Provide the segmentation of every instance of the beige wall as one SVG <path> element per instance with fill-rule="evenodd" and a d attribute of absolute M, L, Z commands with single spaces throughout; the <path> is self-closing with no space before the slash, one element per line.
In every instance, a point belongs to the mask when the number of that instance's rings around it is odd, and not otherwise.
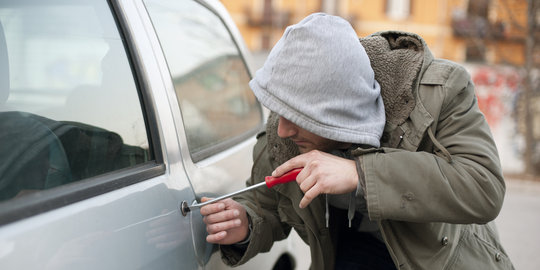
<path fill-rule="evenodd" d="M 286 18 L 285 25 L 269 25 L 263 26 L 251 23 L 250 21 L 261 20 L 265 0 L 221 0 L 232 15 L 251 50 L 257 51 L 270 49 L 280 38 L 286 26 L 296 23 L 306 16 L 314 12 L 319 12 L 322 8 L 330 6 L 336 15 L 340 15 L 350 21 L 360 37 L 379 31 L 390 30 L 402 30 L 416 33 L 423 37 L 435 56 L 461 62 L 465 60 L 467 42 L 471 42 L 472 38 L 461 38 L 454 36 L 452 25 L 452 13 L 466 12 L 469 0 L 410 0 L 412 3 L 409 16 L 401 19 L 392 19 L 386 12 L 388 5 L 387 0 L 272 0 L 272 7 L 277 17 Z M 490 21 L 500 21 L 507 22 L 507 35 L 511 40 L 486 40 L 482 42 L 486 47 L 486 56 L 488 63 L 508 63 L 519 65 L 523 64 L 523 39 L 525 32 L 515 24 L 509 23 L 512 19 L 520 25 L 525 25 L 527 0 L 492 0 L 488 12 Z M 265 48 L 263 35 L 267 40 L 267 48 Z M 322 1 L 331 1 L 326 4 Z"/>

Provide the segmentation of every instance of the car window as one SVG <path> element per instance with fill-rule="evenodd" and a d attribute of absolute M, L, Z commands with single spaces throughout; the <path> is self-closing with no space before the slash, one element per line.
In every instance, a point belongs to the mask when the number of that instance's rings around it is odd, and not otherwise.
<path fill-rule="evenodd" d="M 149 14 L 165 55 L 181 112 L 189 149 L 193 160 L 197 161 L 234 144 L 235 139 L 252 132 L 261 125 L 261 109 L 249 87 L 250 76 L 241 55 L 228 30 L 218 16 L 203 6 L 194 1 L 180 0 L 144 0 L 145 5 Z"/>
<path fill-rule="evenodd" d="M 149 144 L 141 103 L 126 51 L 107 1 L 74 1 L 14 0 L 0 2 L 0 201 L 24 195 L 29 192 L 52 188 L 142 163 L 151 159 Z"/>

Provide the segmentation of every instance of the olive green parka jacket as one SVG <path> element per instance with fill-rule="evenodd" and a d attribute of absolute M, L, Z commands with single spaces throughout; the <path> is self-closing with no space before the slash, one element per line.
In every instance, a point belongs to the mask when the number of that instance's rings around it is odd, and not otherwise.
<path fill-rule="evenodd" d="M 386 112 L 386 124 L 381 141 L 381 148 L 352 150 L 359 167 L 370 219 L 378 222 L 380 231 L 397 269 L 491 269 L 514 269 L 500 243 L 493 220 L 498 215 L 503 202 L 505 187 L 496 147 L 486 121 L 479 109 L 470 77 L 463 67 L 449 61 L 434 58 L 424 41 L 415 34 L 391 31 L 376 33 L 360 40 L 370 58 L 376 78 L 380 85 Z M 326 227 L 326 202 L 324 196 L 317 197 L 304 210 L 297 207 L 303 195 L 295 181 L 268 189 L 263 189 L 235 198 L 246 207 L 252 225 L 251 240 L 246 249 L 235 246 L 220 246 L 223 260 L 230 265 L 242 264 L 260 252 L 268 251 L 274 242 L 286 238 L 293 227 L 310 248 L 312 260 L 311 269 L 334 269 L 336 232 L 341 221 L 330 220 L 330 226 Z M 277 116 L 271 113 L 266 132 L 259 135 L 254 151 L 254 163 L 251 184 L 261 181 L 283 162 L 298 154 L 297 148 L 288 140 L 277 137 Z"/>

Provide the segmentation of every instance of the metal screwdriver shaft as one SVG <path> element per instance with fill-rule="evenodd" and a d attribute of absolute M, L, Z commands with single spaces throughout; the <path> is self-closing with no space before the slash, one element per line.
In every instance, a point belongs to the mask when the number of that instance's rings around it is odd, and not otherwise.
<path fill-rule="evenodd" d="M 296 180 L 296 176 L 301 172 L 302 168 L 297 168 L 286 173 L 279 177 L 275 177 L 269 176 L 265 177 L 265 181 L 242 189 L 219 197 L 213 199 L 205 202 L 199 203 L 195 203 L 191 205 L 187 205 L 187 203 L 183 202 L 181 208 L 182 212 L 184 215 L 192 210 L 201 208 L 206 205 L 211 204 L 224 199 L 243 193 L 263 186 L 266 186 L 271 189 L 274 185 L 286 183 Z"/>
<path fill-rule="evenodd" d="M 266 182 L 262 182 L 257 184 L 256 184 L 242 189 L 225 195 L 221 196 L 205 202 L 193 204 L 188 207 L 193 210 L 218 201 L 237 195 L 257 188 L 266 185 Z"/>

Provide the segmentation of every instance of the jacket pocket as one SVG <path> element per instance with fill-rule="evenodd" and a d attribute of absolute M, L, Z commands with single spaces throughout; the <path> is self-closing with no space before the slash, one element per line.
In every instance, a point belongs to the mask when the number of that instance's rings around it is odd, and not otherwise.
<path fill-rule="evenodd" d="M 295 229 L 299 236 L 305 241 L 307 240 L 306 226 L 300 216 L 295 212 L 291 201 L 287 198 L 280 198 L 277 209 L 281 222 L 286 223 Z"/>
<path fill-rule="evenodd" d="M 470 226 L 467 226 L 462 232 L 461 237 L 454 253 L 449 263 L 445 269 L 450 270 L 454 269 L 464 270 L 468 269 L 475 270 L 494 270 L 499 269 L 501 270 L 514 269 L 513 265 L 508 257 L 502 249 L 498 248 L 497 239 L 488 232 L 486 227 L 481 229 L 483 233 L 481 234 L 472 230 Z M 480 225 L 472 225 L 476 227 Z"/>

